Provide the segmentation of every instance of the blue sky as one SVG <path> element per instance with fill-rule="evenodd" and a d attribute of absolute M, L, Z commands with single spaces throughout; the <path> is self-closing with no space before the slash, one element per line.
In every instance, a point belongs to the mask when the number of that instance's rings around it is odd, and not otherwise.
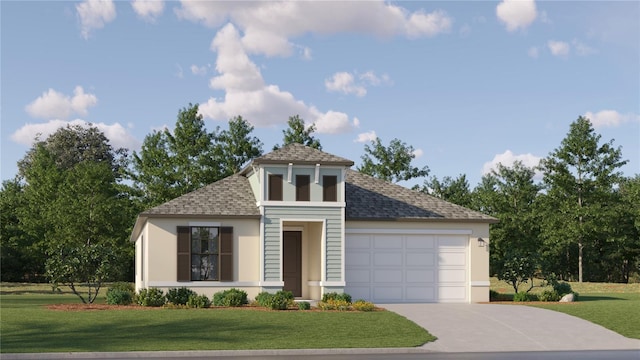
<path fill-rule="evenodd" d="M 208 128 L 225 127 L 229 118 L 239 114 L 251 122 L 267 153 L 281 138 L 289 115 L 299 114 L 309 123 L 315 122 L 324 150 L 359 162 L 366 143 L 378 135 L 386 145 L 395 137 L 416 148 L 415 166 L 428 166 L 437 178 L 466 174 L 472 187 L 498 162 L 508 165 L 518 159 L 531 166 L 557 148 L 574 120 L 582 114 L 589 117 L 605 142 L 614 139 L 629 162 L 623 169 L 625 175 L 640 174 L 640 2 L 610 2 L 457 1 L 453 2 L 187 2 L 135 1 L 35 2 L 1 1 L 1 177 L 8 180 L 16 174 L 16 162 L 23 157 L 38 133 L 45 137 L 67 123 L 91 122 L 103 130 L 114 146 L 138 150 L 145 136 L 155 129 L 174 125 L 178 111 L 190 103 L 199 103 Z"/>

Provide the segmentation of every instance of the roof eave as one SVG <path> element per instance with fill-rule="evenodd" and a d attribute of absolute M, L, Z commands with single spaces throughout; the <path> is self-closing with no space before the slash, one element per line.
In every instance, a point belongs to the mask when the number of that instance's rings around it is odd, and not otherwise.
<path fill-rule="evenodd" d="M 349 221 L 380 221 L 403 222 L 437 222 L 441 223 L 445 222 L 466 223 L 485 223 L 492 224 L 500 222 L 498 219 L 483 219 L 461 218 L 419 218 L 397 217 L 383 217 L 376 218 L 366 217 L 368 218 L 360 217 L 348 217 L 344 220 Z"/>

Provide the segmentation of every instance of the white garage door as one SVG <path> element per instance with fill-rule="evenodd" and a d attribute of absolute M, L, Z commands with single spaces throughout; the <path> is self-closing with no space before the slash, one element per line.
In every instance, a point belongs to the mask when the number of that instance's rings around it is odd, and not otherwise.
<path fill-rule="evenodd" d="M 468 261 L 467 248 L 469 236 L 465 235 L 361 234 L 347 234 L 345 248 L 346 253 L 345 264 L 346 291 L 355 299 L 364 299 L 375 303 L 424 302 L 468 302 Z"/>

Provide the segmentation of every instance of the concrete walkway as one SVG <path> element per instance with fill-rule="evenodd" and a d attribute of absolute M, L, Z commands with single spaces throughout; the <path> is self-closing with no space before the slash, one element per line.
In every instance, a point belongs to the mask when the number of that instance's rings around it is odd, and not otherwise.
<path fill-rule="evenodd" d="M 395 312 L 413 321 L 438 338 L 435 342 L 428 343 L 423 346 L 424 350 L 450 352 L 522 351 L 537 351 L 638 349 L 640 359 L 640 340 L 627 338 L 603 327 L 579 318 L 550 310 L 518 305 L 472 304 L 388 304 L 379 306 Z"/>

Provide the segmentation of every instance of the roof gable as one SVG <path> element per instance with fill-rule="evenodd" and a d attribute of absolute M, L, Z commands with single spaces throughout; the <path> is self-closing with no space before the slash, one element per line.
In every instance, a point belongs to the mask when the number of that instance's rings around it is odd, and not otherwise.
<path fill-rule="evenodd" d="M 331 154 L 297 143 L 292 143 L 264 155 L 253 160 L 251 164 L 286 164 L 290 163 L 299 164 L 317 164 L 324 165 L 353 166 L 354 162 L 348 159 Z"/>

